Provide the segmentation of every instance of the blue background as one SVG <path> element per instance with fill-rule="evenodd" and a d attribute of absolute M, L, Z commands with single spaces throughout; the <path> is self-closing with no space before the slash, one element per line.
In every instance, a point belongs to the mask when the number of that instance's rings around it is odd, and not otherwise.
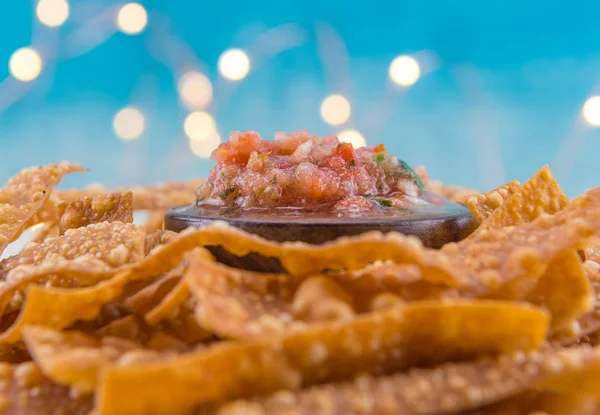
<path fill-rule="evenodd" d="M 66 159 L 90 166 L 90 173 L 67 179 L 67 187 L 99 181 L 110 186 L 152 183 L 206 175 L 212 162 L 197 158 L 189 151 L 182 127 L 187 112 L 179 102 L 176 85 L 178 73 L 192 62 L 208 74 L 215 86 L 214 113 L 223 138 L 229 131 L 253 129 L 270 138 L 275 131 L 306 129 L 321 135 L 338 132 L 320 119 L 319 102 L 330 93 L 343 93 L 351 99 L 353 115 L 344 128 L 354 127 L 364 134 L 369 144 L 385 143 L 389 149 L 413 165 L 424 164 L 435 179 L 485 189 L 515 178 L 523 180 L 548 163 L 570 196 L 600 183 L 598 161 L 600 132 L 581 121 L 581 108 L 586 99 L 595 93 L 600 79 L 600 2 L 594 1 L 388 1 L 341 0 L 317 1 L 238 1 L 162 0 L 141 2 L 149 11 L 149 25 L 143 33 L 133 37 L 118 32 L 102 40 L 102 32 L 112 33 L 111 19 L 82 34 L 79 28 L 121 2 L 71 0 L 71 18 L 59 30 L 42 27 L 35 19 L 35 5 L 26 1 L 3 1 L 0 10 L 0 80 L 8 77 L 8 59 L 16 49 L 33 44 L 57 58 L 47 60 L 40 78 L 25 86 L 7 79 L 0 86 L 0 179 L 5 180 L 23 167 Z M 302 44 L 262 60 L 245 79 L 234 85 L 219 79 L 216 65 L 219 55 L 229 47 L 249 48 L 264 31 L 290 23 L 302 36 Z M 412 88 L 404 89 L 391 85 L 387 77 L 388 65 L 396 55 L 413 53 L 430 58 L 428 72 Z M 146 115 L 146 131 L 139 140 L 125 142 L 115 138 L 111 120 L 122 106 L 137 105 Z M 319 33 L 330 28 L 342 39 L 349 59 L 323 59 L 318 50 Z M 165 64 L 165 52 L 172 51 L 166 38 L 185 46 L 187 58 L 170 65 Z M 74 55 L 74 45 L 92 43 L 94 33 L 100 37 L 97 45 Z"/>

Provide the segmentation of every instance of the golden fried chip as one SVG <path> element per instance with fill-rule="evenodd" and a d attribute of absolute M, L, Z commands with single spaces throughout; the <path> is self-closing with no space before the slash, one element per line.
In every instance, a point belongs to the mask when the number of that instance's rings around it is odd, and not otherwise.
<path fill-rule="evenodd" d="M 39 211 L 47 200 L 54 188 L 60 181 L 65 174 L 86 171 L 81 166 L 64 162 L 41 167 L 25 169 L 10 179 L 6 186 L 0 190 L 0 253 L 4 251 L 7 245 L 19 235 L 28 221 Z"/>
<path fill-rule="evenodd" d="M 517 286 L 524 280 L 529 279 L 533 284 L 537 282 L 537 278 L 545 272 L 550 262 L 562 253 L 575 248 L 583 241 L 597 232 L 600 221 L 600 187 L 589 191 L 571 202 L 566 208 L 551 216 L 543 216 L 529 223 L 525 223 L 515 227 L 496 229 L 491 228 L 483 230 L 476 238 L 471 238 L 458 243 L 447 243 L 440 251 L 448 256 L 448 261 L 454 264 L 454 268 L 475 275 L 470 278 L 471 290 L 478 291 L 475 287 L 478 283 L 481 288 L 488 290 L 496 285 L 498 294 L 502 293 L 502 298 L 522 299 L 528 294 L 528 290 L 516 290 L 508 288 Z M 490 296 L 494 296 L 493 289 Z"/>
<path fill-rule="evenodd" d="M 235 413 L 235 409 L 254 408 L 256 412 L 264 415 L 289 412 L 301 415 L 314 415 L 322 412 L 313 412 L 315 408 L 329 408 L 327 414 L 432 414 L 453 413 L 476 408 L 501 401 L 508 397 L 537 388 L 551 388 L 562 392 L 585 393 L 591 389 L 578 389 L 578 383 L 567 381 L 579 379 L 583 373 L 590 375 L 588 385 L 595 384 L 597 389 L 593 393 L 598 394 L 600 351 L 585 347 L 571 349 L 524 352 L 492 358 L 485 358 L 470 362 L 445 364 L 431 369 L 417 369 L 404 373 L 378 377 L 362 376 L 351 382 L 318 386 L 301 391 L 295 395 L 289 392 L 281 392 L 268 398 L 232 403 L 218 411 L 219 415 Z M 592 375 L 589 366 L 597 369 Z M 557 383 L 558 378 L 565 383 Z"/>
<path fill-rule="evenodd" d="M 464 203 L 470 196 L 479 194 L 479 192 L 475 190 L 453 185 L 445 185 L 438 181 L 430 181 L 426 186 L 428 190 L 432 192 L 443 196 L 457 203 Z"/>
<path fill-rule="evenodd" d="M 43 243 L 46 239 L 50 238 L 54 238 L 59 236 L 60 228 L 58 222 L 49 222 L 47 223 L 43 223 L 35 232 L 32 236 L 30 242 L 39 244 Z"/>
<path fill-rule="evenodd" d="M 528 391 L 499 402 L 474 410 L 470 410 L 467 412 L 461 412 L 461 415 L 571 415 L 598 415 L 600 408 L 598 400 L 593 397 L 576 394 L 561 393 L 545 391 Z"/>
<path fill-rule="evenodd" d="M 117 188 L 112 192 L 117 193 L 132 192 L 133 196 L 133 210 L 163 210 L 180 205 L 190 204 L 195 201 L 197 188 L 203 183 L 203 180 L 191 180 L 187 182 L 179 182 L 167 183 L 155 186 L 143 187 Z M 71 201 L 88 196 L 92 196 L 108 192 L 102 188 L 95 186 L 91 186 L 86 189 L 76 189 L 65 191 L 59 191 L 55 192 L 56 198 L 63 201 Z"/>
<path fill-rule="evenodd" d="M 458 301 L 445 303 L 435 302 L 411 303 L 404 307 L 362 316 L 348 322 L 310 325 L 304 330 L 250 342 L 220 344 L 205 350 L 145 364 L 126 367 L 108 367 L 102 373 L 96 395 L 96 404 L 100 415 L 123 414 L 155 414 L 183 412 L 197 405 L 223 399 L 263 394 L 285 388 L 295 388 L 328 381 L 343 380 L 359 373 L 377 373 L 392 372 L 421 364 L 433 364 L 451 360 L 535 348 L 542 344 L 549 319 L 543 311 L 521 304 L 486 301 Z"/>
<path fill-rule="evenodd" d="M 147 323 L 151 325 L 155 325 L 171 317 L 176 314 L 178 309 L 190 298 L 190 293 L 187 281 L 181 278 L 178 281 L 176 286 L 167 294 L 160 301 L 155 307 L 147 311 L 144 318 Z"/>
<path fill-rule="evenodd" d="M 544 274 L 540 277 L 532 291 L 528 295 L 527 300 L 532 303 L 547 308 L 552 316 L 551 331 L 569 331 L 573 322 L 593 308 L 594 302 L 592 290 L 575 250 L 569 250 L 557 257 L 550 265 Z"/>
<path fill-rule="evenodd" d="M 471 237 L 476 237 L 477 233 L 484 229 L 513 226 L 532 221 L 544 214 L 554 214 L 560 211 L 567 205 L 569 201 L 554 178 L 549 168 L 545 166 L 531 178 L 519 189 L 510 196 L 501 206 L 494 210 L 488 218 L 480 226 Z"/>
<path fill-rule="evenodd" d="M 4 363 L 0 364 L 0 412 L 9 415 L 54 415 L 58 414 L 81 415 L 88 415 L 93 405 L 92 395 L 84 395 L 71 393 L 70 388 L 55 383 L 48 379 L 32 361 L 12 366 Z"/>
<path fill-rule="evenodd" d="M 65 260 L 61 258 L 51 261 L 46 261 L 39 265 L 35 266 L 22 265 L 9 272 L 4 282 L 0 283 L 0 315 L 4 314 L 7 306 L 11 300 L 15 301 L 15 294 L 24 289 L 30 284 L 34 283 L 38 284 L 43 283 L 47 286 L 61 286 L 65 287 L 83 285 L 90 285 L 107 278 L 107 272 L 110 268 L 102 261 L 94 257 L 85 256 L 72 260 Z M 13 304 L 9 311 L 20 306 L 21 301 L 16 301 L 17 304 Z"/>
<path fill-rule="evenodd" d="M 64 234 L 66 230 L 83 227 L 92 224 L 102 222 L 120 222 L 129 223 L 133 222 L 132 195 L 131 191 L 122 193 L 115 193 L 101 194 L 72 201 L 60 203 L 57 208 L 60 219 L 60 235 Z"/>
<path fill-rule="evenodd" d="M 156 210 L 148 212 L 148 216 L 144 225 L 147 234 L 155 232 L 162 229 L 163 225 L 164 217 L 166 210 Z"/>
<path fill-rule="evenodd" d="M 0 273 L 4 273 L 19 265 L 35 265 L 40 264 L 44 261 L 59 257 L 72 260 L 85 255 L 94 256 L 112 267 L 138 262 L 144 258 L 144 232 L 142 228 L 136 225 L 117 222 L 93 224 L 87 227 L 69 230 L 63 236 L 45 241 L 41 244 L 29 244 L 17 255 L 0 261 Z"/>
<path fill-rule="evenodd" d="M 143 316 L 158 305 L 180 282 L 183 271 L 183 267 L 180 269 L 175 269 L 153 283 L 142 289 L 126 300 L 126 302 L 133 312 L 141 316 Z"/>
<path fill-rule="evenodd" d="M 76 331 L 68 332 L 62 332 L 31 326 L 22 328 L 23 339 L 34 360 L 46 376 L 58 383 L 68 385 L 72 387 L 79 392 L 93 392 L 95 387 L 99 369 L 109 364 L 118 363 L 121 358 L 128 359 L 128 352 L 143 352 L 145 356 L 158 356 L 158 354 L 148 351 L 144 351 L 136 344 L 123 339 L 106 337 L 99 340 Z"/>
<path fill-rule="evenodd" d="M 118 298 L 124 291 L 127 283 L 132 280 L 129 269 L 109 280 L 100 283 L 94 286 L 74 289 L 56 288 L 47 288 L 35 285 L 30 285 L 26 292 L 26 299 L 19 315 L 14 323 L 0 335 L 0 343 L 12 343 L 21 340 L 21 328 L 27 325 L 38 325 L 58 329 L 64 328 L 78 320 L 90 320 L 97 316 L 103 305 Z"/>
<path fill-rule="evenodd" d="M 288 323 L 292 323 L 294 319 L 291 314 L 293 294 L 299 284 L 289 275 L 256 273 L 228 267 L 215 262 L 201 251 L 195 250 L 186 254 L 187 263 L 185 280 L 196 300 L 196 318 L 202 327 L 223 337 L 232 338 L 239 338 L 269 333 L 280 333 Z"/>
<path fill-rule="evenodd" d="M 465 203 L 476 220 L 481 223 L 487 219 L 491 215 L 493 211 L 500 207 L 505 201 L 521 188 L 519 181 L 514 180 L 486 193 L 473 195 L 466 198 Z"/>

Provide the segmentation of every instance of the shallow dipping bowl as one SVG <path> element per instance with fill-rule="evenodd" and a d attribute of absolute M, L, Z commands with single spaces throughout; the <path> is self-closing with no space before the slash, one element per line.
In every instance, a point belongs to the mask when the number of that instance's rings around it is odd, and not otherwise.
<path fill-rule="evenodd" d="M 334 213 L 303 213 L 297 210 L 287 209 L 278 209 L 275 215 L 272 211 L 234 211 L 221 207 L 189 205 L 172 208 L 165 214 L 164 228 L 178 232 L 189 227 L 203 227 L 215 221 L 223 221 L 234 227 L 270 240 L 279 242 L 290 241 L 300 241 L 312 244 L 319 244 L 337 239 L 342 236 L 350 236 L 372 231 L 389 232 L 393 231 L 418 237 L 426 247 L 439 248 L 448 242 L 459 241 L 469 235 L 476 226 L 474 219 L 466 207 L 448 201 L 439 205 L 427 206 L 415 211 L 406 211 L 394 216 L 339 216 Z M 284 270 L 277 259 L 264 257 L 255 253 L 240 257 L 231 254 L 219 246 L 209 246 L 208 248 L 219 261 L 228 265 L 249 270 L 267 272 L 283 272 Z"/>

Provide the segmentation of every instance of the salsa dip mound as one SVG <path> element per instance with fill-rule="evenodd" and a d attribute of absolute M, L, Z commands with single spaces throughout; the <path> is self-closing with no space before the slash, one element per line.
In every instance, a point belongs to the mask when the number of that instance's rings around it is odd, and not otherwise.
<path fill-rule="evenodd" d="M 414 208 L 425 203 L 423 197 L 424 181 L 408 164 L 389 153 L 384 146 L 354 148 L 352 144 L 341 142 L 335 135 L 321 138 L 304 131 L 288 134 L 278 133 L 273 141 L 263 140 L 256 131 L 247 133 L 233 132 L 228 142 L 219 145 L 210 158 L 218 163 L 211 171 L 207 181 L 197 191 L 197 202 L 200 207 L 205 205 L 235 207 L 246 209 L 263 208 L 290 208 L 323 212 L 353 213 L 366 212 L 370 214 L 402 214 L 404 209 Z"/>

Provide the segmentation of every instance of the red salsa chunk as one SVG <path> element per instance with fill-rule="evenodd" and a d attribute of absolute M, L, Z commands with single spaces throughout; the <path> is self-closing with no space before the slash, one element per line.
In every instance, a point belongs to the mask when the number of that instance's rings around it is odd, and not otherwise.
<path fill-rule="evenodd" d="M 274 141 L 264 140 L 254 131 L 243 133 L 233 131 L 229 141 L 218 146 L 210 157 L 218 164 L 211 170 L 208 180 L 197 190 L 197 205 L 228 206 L 244 208 L 297 208 L 310 210 L 362 212 L 393 208 L 410 208 L 420 204 L 426 177 L 421 177 L 404 162 L 386 151 L 384 146 L 354 148 L 352 144 L 340 142 L 336 136 L 317 137 L 304 131 L 289 134 L 277 133 Z"/>

